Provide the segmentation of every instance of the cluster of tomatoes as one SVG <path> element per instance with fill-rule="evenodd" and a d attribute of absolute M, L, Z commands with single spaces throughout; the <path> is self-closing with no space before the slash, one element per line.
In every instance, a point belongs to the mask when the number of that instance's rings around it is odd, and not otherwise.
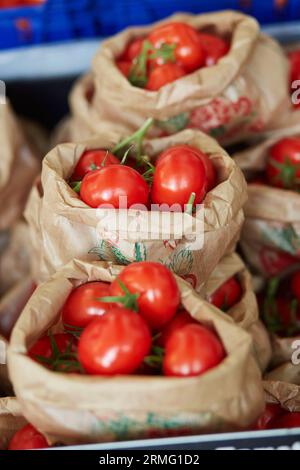
<path fill-rule="evenodd" d="M 78 192 L 82 201 L 92 208 L 106 207 L 117 208 L 149 208 L 149 203 L 158 206 L 164 205 L 164 210 L 182 211 L 201 203 L 205 197 L 206 193 L 216 185 L 217 176 L 216 171 L 208 155 L 197 148 L 187 145 L 177 145 L 169 148 L 161 153 L 156 160 L 155 166 L 145 157 L 140 154 L 136 158 L 128 157 L 129 146 L 125 153 L 123 143 L 119 143 L 112 152 L 100 149 L 87 151 L 82 155 L 75 168 L 71 180 L 71 187 Z M 124 140 L 125 145 L 139 140 L 138 148 L 140 146 L 140 129 L 135 135 L 134 139 L 128 138 Z M 118 158 L 120 151 L 124 153 L 122 157 Z"/>
<path fill-rule="evenodd" d="M 254 428 L 257 430 L 283 429 L 288 428 L 300 428 L 300 412 L 289 412 L 283 409 L 280 405 L 276 404 L 267 404 L 264 412 L 258 420 Z"/>
<path fill-rule="evenodd" d="M 257 298 L 262 312 L 262 317 L 269 331 L 284 337 L 293 337 L 300 333 L 300 271 L 298 270 L 293 273 L 282 278 L 276 277 L 271 278 L 268 282 L 265 292 Z"/>
<path fill-rule="evenodd" d="M 197 31 L 196 29 L 189 25 L 181 22 L 171 22 L 155 27 L 147 37 L 134 39 L 127 46 L 125 50 L 116 62 L 117 66 L 133 85 L 152 91 L 157 91 L 163 86 L 176 80 L 202 67 L 207 67 L 216 64 L 218 60 L 227 54 L 230 48 L 230 43 L 226 40 L 215 35 Z"/>
<path fill-rule="evenodd" d="M 98 281 L 90 282 L 76 287 L 67 299 L 61 311 L 65 332 L 46 335 L 39 339 L 27 352 L 31 358 L 52 370 L 71 373 L 75 372 L 107 376 L 123 374 L 162 374 L 166 376 L 188 377 L 197 376 L 216 366 L 224 359 L 226 354 L 222 344 L 215 332 L 196 321 L 180 305 L 180 293 L 174 276 L 163 264 L 151 262 L 138 262 L 127 266 L 111 284 Z"/>
<path fill-rule="evenodd" d="M 267 157 L 264 175 L 260 176 L 252 181 L 252 183 L 259 184 L 265 184 L 279 188 L 297 191 L 300 189 L 300 137 L 287 137 L 280 140 L 270 148 Z"/>

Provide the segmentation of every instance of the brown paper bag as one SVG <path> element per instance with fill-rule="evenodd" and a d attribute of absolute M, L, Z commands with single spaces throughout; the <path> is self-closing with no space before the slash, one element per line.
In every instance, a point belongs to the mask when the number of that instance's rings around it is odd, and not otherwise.
<path fill-rule="evenodd" d="M 267 403 L 280 404 L 282 408 L 290 412 L 300 412 L 300 389 L 299 385 L 278 381 L 267 380 L 263 383 L 265 391 Z"/>
<path fill-rule="evenodd" d="M 31 230 L 33 249 L 34 277 L 36 281 L 44 280 L 58 268 L 75 257 L 108 260 L 122 264 L 127 264 L 133 261 L 149 260 L 162 262 L 177 274 L 188 280 L 198 289 L 208 277 L 225 253 L 232 252 L 238 239 L 243 217 L 242 209 L 246 195 L 246 188 L 243 175 L 229 156 L 214 140 L 198 131 L 187 130 L 172 136 L 145 142 L 146 153 L 152 158 L 163 150 L 175 144 L 186 143 L 200 148 L 209 155 L 217 170 L 219 184 L 207 194 L 204 203 L 204 211 L 201 207 L 194 218 L 187 214 L 177 214 L 170 227 L 170 212 L 161 212 L 160 220 L 150 226 L 149 219 L 153 212 L 130 210 L 109 211 L 105 209 L 92 209 L 82 202 L 66 182 L 71 175 L 75 165 L 84 151 L 91 148 L 111 148 L 114 138 L 107 136 L 99 136 L 96 140 L 81 144 L 67 144 L 59 146 L 50 152 L 44 159 L 42 173 L 43 196 L 40 196 L 37 188 L 33 188 L 25 214 Z M 187 233 L 191 230 L 201 237 L 204 233 L 204 244 L 195 246 L 188 238 Z M 117 213 L 119 226 L 114 232 L 111 220 L 106 217 Z M 122 217 L 127 219 L 128 226 L 127 232 L 123 227 Z M 204 226 L 198 230 L 198 222 L 203 217 Z M 183 236 L 177 234 L 180 227 L 184 227 Z"/>
<path fill-rule="evenodd" d="M 259 320 L 259 315 L 256 297 L 253 288 L 251 276 L 240 257 L 235 253 L 226 256 L 222 259 L 213 272 L 201 292 L 207 299 L 225 282 L 233 276 L 237 276 L 243 290 L 243 294 L 239 302 L 227 311 L 225 315 L 228 315 L 233 318 L 236 324 L 248 332 L 252 336 L 253 340 L 254 355 L 262 371 L 265 371 L 270 361 L 272 352 L 271 345 L 268 334 L 264 326 Z"/>
<path fill-rule="evenodd" d="M 33 181 L 39 170 L 39 164 L 32 150 L 26 141 L 20 126 L 13 114 L 9 104 L 0 104 L 0 145 L 1 149 L 0 168 L 0 199 L 2 203 L 0 209 L 0 231 L 3 231 L 11 227 L 13 223 L 19 219 L 22 213 Z"/>
<path fill-rule="evenodd" d="M 244 254 L 248 262 L 258 271 L 265 276 L 269 277 L 277 274 L 296 262 L 300 260 L 300 195 L 295 191 L 285 190 L 261 184 L 250 184 L 248 188 L 248 200 L 244 208 L 246 220 L 243 229 L 240 243 Z M 295 136 L 300 136 L 300 112 L 294 111 L 291 118 L 287 121 L 286 126 L 270 134 L 264 142 L 238 153 L 233 156 L 235 161 L 247 176 L 253 172 L 264 170 L 269 149 L 279 140 L 284 137 Z"/>
<path fill-rule="evenodd" d="M 17 283 L 29 275 L 30 271 L 31 256 L 30 251 L 30 239 L 28 225 L 22 220 L 14 225 L 10 231 L 9 240 L 6 247 L 0 255 L 0 297 Z"/>
<path fill-rule="evenodd" d="M 12 388 L 8 375 L 8 371 L 6 362 L 7 356 L 7 348 L 8 344 L 6 339 L 2 336 L 0 334 L 0 397 L 5 396 L 12 394 Z"/>
<path fill-rule="evenodd" d="M 89 281 L 98 280 L 109 282 L 121 271 L 122 267 L 103 262 L 90 263 L 74 260 L 56 274 L 47 282 L 39 286 L 26 306 L 13 331 L 8 353 L 9 373 L 25 417 L 51 440 L 66 443 L 95 442 L 109 440 L 145 437 L 151 432 L 172 432 L 186 430 L 192 432 L 212 432 L 245 427 L 253 423 L 264 407 L 264 400 L 260 373 L 251 353 L 251 337 L 215 308 L 199 297 L 188 283 L 177 277 L 177 282 L 180 289 L 182 305 L 194 318 L 216 330 L 227 352 L 227 356 L 220 365 L 199 377 L 187 378 L 170 378 L 159 376 L 128 376 L 102 377 L 57 373 L 48 370 L 28 357 L 26 353 L 29 347 L 55 323 L 56 332 L 61 326 L 59 315 L 61 308 L 73 287 Z"/>
<path fill-rule="evenodd" d="M 0 398 L 0 450 L 6 450 L 10 440 L 16 432 L 20 429 L 26 424 L 26 420 L 22 416 L 21 412 L 21 408 L 19 404 L 15 398 Z"/>
<path fill-rule="evenodd" d="M 98 120 L 103 132 L 115 128 L 121 135 L 136 130 L 148 116 L 157 120 L 157 131 L 170 134 L 188 127 L 196 128 L 217 138 L 223 144 L 233 143 L 255 135 L 261 131 L 273 128 L 279 121 L 283 120 L 291 107 L 288 91 L 288 61 L 281 47 L 273 40 L 261 34 L 258 23 L 252 18 L 241 13 L 232 11 L 222 12 L 198 15 L 176 14 L 162 22 L 183 21 L 200 30 L 212 32 L 231 39 L 231 48 L 228 54 L 212 67 L 206 67 L 165 86 L 157 92 L 151 92 L 132 86 L 116 67 L 115 60 L 123 51 L 127 43 L 134 38 L 144 36 L 162 21 L 146 27 L 131 27 L 103 42 L 93 62 L 95 93 L 92 99 L 92 106 L 85 106 L 91 111 L 90 122 L 93 127 Z M 94 112 L 96 108 L 98 117 L 94 122 Z"/>

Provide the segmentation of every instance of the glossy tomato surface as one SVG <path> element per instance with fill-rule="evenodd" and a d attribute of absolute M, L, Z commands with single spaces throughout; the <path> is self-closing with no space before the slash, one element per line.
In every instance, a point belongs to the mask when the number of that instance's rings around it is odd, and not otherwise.
<path fill-rule="evenodd" d="M 48 448 L 49 446 L 45 437 L 30 424 L 27 424 L 22 428 L 18 431 L 15 434 L 10 441 L 8 448 L 8 450 L 31 450 L 35 449 Z"/>
<path fill-rule="evenodd" d="M 110 152 L 106 150 L 98 149 L 100 150 L 89 150 L 84 152 L 80 158 L 74 170 L 72 177 L 72 181 L 77 181 L 81 180 L 86 174 L 94 170 L 99 169 L 103 166 L 107 166 L 115 164 L 120 164 L 119 159 Z"/>

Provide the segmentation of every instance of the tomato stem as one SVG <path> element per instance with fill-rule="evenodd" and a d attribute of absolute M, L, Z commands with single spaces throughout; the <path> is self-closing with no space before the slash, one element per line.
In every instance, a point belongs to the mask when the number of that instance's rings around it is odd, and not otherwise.
<path fill-rule="evenodd" d="M 142 154 L 142 146 L 145 136 L 149 129 L 152 125 L 154 121 L 154 119 L 152 118 L 148 118 L 142 126 L 134 133 L 120 142 L 112 149 L 112 153 L 116 154 L 118 152 L 125 147 L 126 147 L 131 144 L 135 144 L 137 149 L 137 157 L 140 158 Z"/>
<path fill-rule="evenodd" d="M 74 181 L 76 182 L 71 182 L 71 184 L 70 185 L 74 192 L 76 192 L 78 194 L 80 193 L 81 183 L 81 181 Z"/>
<path fill-rule="evenodd" d="M 127 288 L 123 282 L 118 278 L 117 279 L 117 280 L 119 284 L 125 295 L 121 296 L 107 296 L 95 299 L 101 302 L 110 303 L 121 303 L 125 308 L 135 311 L 133 312 L 138 312 L 138 303 L 137 301 L 140 295 L 139 293 L 132 294 Z"/>
<path fill-rule="evenodd" d="M 196 195 L 194 192 L 192 192 L 189 198 L 188 202 L 185 206 L 185 213 L 189 215 L 192 215 L 193 211 L 194 204 Z"/>

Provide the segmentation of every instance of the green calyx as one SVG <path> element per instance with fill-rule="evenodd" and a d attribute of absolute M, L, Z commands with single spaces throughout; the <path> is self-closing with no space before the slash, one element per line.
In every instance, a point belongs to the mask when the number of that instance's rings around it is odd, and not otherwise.
<path fill-rule="evenodd" d="M 117 280 L 121 288 L 124 293 L 124 295 L 120 296 L 107 296 L 99 298 L 97 298 L 98 301 L 108 303 L 118 303 L 123 305 L 123 307 L 134 311 L 134 312 L 138 312 L 138 303 L 137 301 L 140 295 L 139 293 L 132 294 L 127 288 L 123 282 L 118 278 L 117 279 Z"/>
<path fill-rule="evenodd" d="M 270 164 L 280 172 L 274 178 L 274 182 L 278 182 L 282 183 L 285 189 L 293 189 L 300 185 L 300 179 L 296 176 L 300 169 L 300 164 L 293 164 L 288 156 L 284 159 L 284 163 L 280 163 L 273 159 L 270 160 Z"/>

